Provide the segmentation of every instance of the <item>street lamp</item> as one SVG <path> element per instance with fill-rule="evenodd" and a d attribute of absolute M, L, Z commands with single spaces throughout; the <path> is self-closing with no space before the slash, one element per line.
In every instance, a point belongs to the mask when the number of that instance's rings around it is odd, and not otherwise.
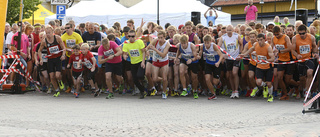
<path fill-rule="evenodd" d="M 261 24 L 263 24 L 263 6 L 264 2 L 265 1 L 261 0 L 259 4 L 261 5 Z"/>

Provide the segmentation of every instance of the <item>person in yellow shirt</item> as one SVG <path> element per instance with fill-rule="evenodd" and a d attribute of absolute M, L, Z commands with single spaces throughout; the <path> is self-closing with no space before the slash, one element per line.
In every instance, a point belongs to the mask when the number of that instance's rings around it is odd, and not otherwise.
<path fill-rule="evenodd" d="M 61 37 L 61 38 L 64 43 L 67 50 L 66 53 L 66 60 L 62 62 L 62 76 L 66 76 L 67 82 L 69 85 L 69 87 L 65 92 L 69 93 L 71 90 L 71 85 L 73 84 L 73 80 L 70 78 L 72 78 L 71 73 L 71 69 L 66 67 L 69 61 L 69 57 L 70 57 L 72 53 L 71 49 L 72 51 L 73 46 L 77 45 L 81 46 L 81 45 L 83 42 L 82 37 L 77 33 L 72 30 L 73 24 L 67 23 L 65 26 L 66 33 L 64 33 Z M 67 70 L 67 71 L 64 70 L 68 69 Z"/>
<path fill-rule="evenodd" d="M 128 34 L 128 39 L 130 40 L 125 41 L 123 45 L 123 58 L 126 60 L 128 57 L 129 56 L 131 60 L 131 71 L 134 83 L 140 91 L 140 99 L 142 99 L 147 95 L 145 91 L 144 92 L 144 87 L 141 81 L 144 79 L 145 69 L 145 56 L 146 58 L 145 51 L 146 51 L 145 46 L 143 41 L 139 39 L 136 39 L 136 33 L 134 30 L 130 30 Z"/>

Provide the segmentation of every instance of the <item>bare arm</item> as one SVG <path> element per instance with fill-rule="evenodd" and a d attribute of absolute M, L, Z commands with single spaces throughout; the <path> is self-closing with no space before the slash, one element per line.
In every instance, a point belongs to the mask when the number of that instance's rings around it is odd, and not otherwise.
<path fill-rule="evenodd" d="M 143 25 L 144 27 L 145 22 L 143 20 L 143 18 L 142 18 L 140 26 L 138 30 L 137 35 L 136 37 L 140 37 L 142 35 L 141 32 Z"/>
<path fill-rule="evenodd" d="M 105 63 L 108 59 L 106 58 L 107 59 L 103 59 L 103 56 L 98 56 L 98 63 L 101 64 Z"/>
<path fill-rule="evenodd" d="M 291 51 L 294 56 L 298 57 L 299 54 L 296 52 L 296 39 L 295 35 L 292 39 L 292 47 L 293 49 Z"/>
<path fill-rule="evenodd" d="M 216 62 L 220 64 L 221 63 L 223 59 L 223 55 L 219 48 L 215 45 L 217 44 L 213 44 L 213 47 L 216 52 L 217 52 L 220 57 L 218 62 Z"/>
<path fill-rule="evenodd" d="M 249 5 L 245 7 L 244 14 L 247 14 L 248 8 L 249 10 Z"/>
<path fill-rule="evenodd" d="M 158 54 L 163 58 L 167 55 L 169 50 L 170 46 L 169 42 L 167 42 L 166 46 L 163 52 L 161 52 L 157 49 L 155 47 L 154 51 L 158 53 L 156 54 Z"/>
<path fill-rule="evenodd" d="M 285 39 L 287 46 L 287 48 L 283 50 L 281 50 L 281 53 L 286 53 L 292 51 L 290 50 L 294 50 L 294 49 L 289 37 L 287 35 Z"/>
<path fill-rule="evenodd" d="M 177 47 L 176 59 L 178 59 L 178 58 L 181 53 L 179 49 L 181 44 L 179 43 L 178 42 Z"/>
<path fill-rule="evenodd" d="M 118 46 L 116 49 L 117 53 L 113 55 L 116 56 L 121 56 L 122 55 L 122 51 L 121 46 Z"/>
<path fill-rule="evenodd" d="M 93 57 L 91 58 L 92 62 L 94 68 L 96 65 L 96 61 L 95 57 Z"/>
<path fill-rule="evenodd" d="M 243 43 L 241 38 L 239 34 L 238 39 L 240 47 L 239 51 L 242 52 L 243 48 Z"/>
<path fill-rule="evenodd" d="M 216 14 L 215 19 L 219 18 L 218 17 L 218 15 L 215 9 L 214 8 L 215 16 Z"/>
<path fill-rule="evenodd" d="M 271 46 L 269 46 L 268 49 L 268 54 L 270 58 L 265 61 L 272 62 L 275 60 L 275 57 L 272 50 Z"/>
<path fill-rule="evenodd" d="M 190 59 L 193 61 L 194 61 L 198 60 L 198 56 L 196 47 L 192 42 L 190 46 L 191 46 L 191 48 L 194 58 Z"/>
<path fill-rule="evenodd" d="M 204 17 L 207 18 L 207 14 L 206 16 L 207 12 L 212 8 L 210 8 L 204 13 Z"/>
<path fill-rule="evenodd" d="M 312 41 L 312 50 L 313 54 L 317 54 L 318 52 L 318 48 L 316 44 L 316 41 L 314 36 L 311 37 Z"/>
<path fill-rule="evenodd" d="M 45 40 L 42 40 L 40 45 L 38 46 L 40 46 L 37 52 L 38 52 L 38 54 L 40 62 L 42 62 L 42 52 L 41 52 L 46 44 L 44 43 L 46 43 Z"/>
<path fill-rule="evenodd" d="M 195 44 L 200 44 L 201 42 L 198 36 L 195 34 L 194 37 Z"/>
<path fill-rule="evenodd" d="M 241 53 L 244 54 L 247 50 L 248 52 L 248 42 L 244 47 L 244 48 Z"/>

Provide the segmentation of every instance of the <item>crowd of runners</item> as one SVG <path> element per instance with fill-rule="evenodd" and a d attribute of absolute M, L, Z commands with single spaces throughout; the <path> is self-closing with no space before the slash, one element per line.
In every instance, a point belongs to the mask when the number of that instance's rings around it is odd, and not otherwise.
<path fill-rule="evenodd" d="M 282 25 L 271 22 L 264 24 L 249 22 L 235 26 L 218 24 L 214 25 L 210 22 L 204 26 L 200 24 L 195 25 L 190 20 L 179 26 L 174 26 L 168 23 L 163 27 L 153 22 L 146 23 L 142 18 L 140 27 L 134 26 L 134 22 L 131 18 L 126 25 L 115 22 L 113 26 L 109 28 L 102 24 L 91 22 L 76 24 L 73 20 L 61 26 L 59 20 L 50 21 L 47 25 L 22 23 L 21 50 L 20 48 L 21 59 L 27 66 L 28 71 L 34 79 L 42 84 L 37 85 L 25 79 L 28 90 L 40 85 L 41 91 L 56 97 L 60 96 L 60 92 L 72 93 L 77 99 L 82 92 L 89 92 L 95 97 L 103 95 L 108 99 L 114 98 L 114 93 L 140 95 L 140 99 L 150 96 L 160 95 L 165 99 L 169 96 L 185 96 L 192 95 L 195 100 L 201 95 L 206 96 L 209 100 L 216 99 L 218 95 L 226 95 L 232 98 L 261 96 L 271 102 L 277 97 L 281 100 L 287 100 L 292 97 L 298 99 L 304 96 L 309 87 L 318 63 L 318 46 L 320 27 L 320 21 L 316 20 L 308 27 L 300 21 L 296 21 L 293 25 L 286 23 Z M 6 40 L 4 51 L 8 55 L 17 53 L 17 33 L 19 29 L 17 24 L 6 24 Z M 13 83 L 15 76 L 12 72 L 5 83 Z M 318 89 L 318 84 L 312 84 L 311 93 L 316 93 Z M 7 58 L 5 66 L 10 66 L 13 60 Z M 122 29 L 121 25 L 125 25 Z"/>

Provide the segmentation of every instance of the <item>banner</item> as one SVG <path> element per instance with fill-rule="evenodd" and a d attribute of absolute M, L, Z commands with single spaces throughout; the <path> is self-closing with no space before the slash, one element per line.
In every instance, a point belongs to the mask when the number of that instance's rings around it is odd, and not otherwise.
<path fill-rule="evenodd" d="M 1 0 L 0 3 L 0 27 L 1 25 L 0 30 L 0 34 L 3 36 L 0 36 L 0 56 L 2 55 L 4 43 L 4 34 L 6 19 L 7 10 L 8 0 Z M 1 68 L 1 64 L 0 62 L 0 66 Z M 1 58 L 0 61 L 1 63 Z"/>

